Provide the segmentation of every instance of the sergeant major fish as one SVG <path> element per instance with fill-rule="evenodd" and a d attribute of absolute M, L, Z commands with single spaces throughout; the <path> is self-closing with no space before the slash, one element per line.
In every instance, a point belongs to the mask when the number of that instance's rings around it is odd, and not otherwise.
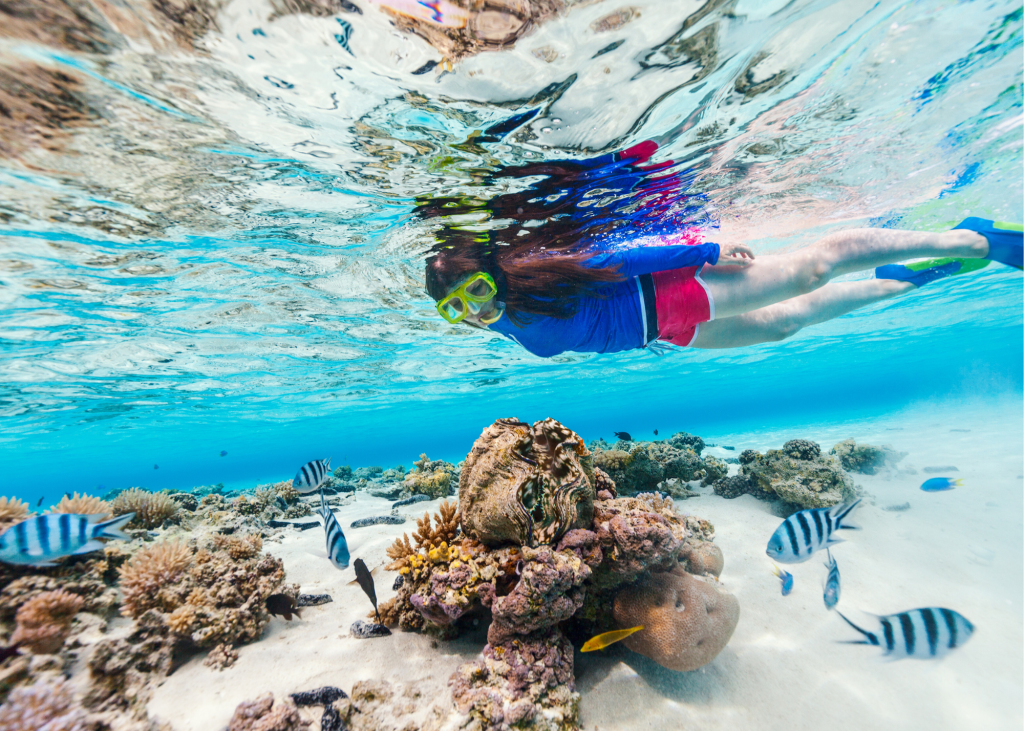
<path fill-rule="evenodd" d="M 340 569 L 348 568 L 350 556 L 346 539 L 340 525 L 327 504 L 322 491 L 320 495 L 321 501 L 320 514 L 323 518 L 326 535 L 326 543 L 328 556 L 333 564 Z"/>
<path fill-rule="evenodd" d="M 99 522 L 103 516 L 94 514 L 46 514 L 21 521 L 0 534 L 0 560 L 7 563 L 42 567 L 54 565 L 54 561 L 67 556 L 87 553 L 104 548 L 104 544 L 100 539 L 129 539 L 120 529 L 134 518 L 135 513 L 129 513 L 104 522 Z"/>
<path fill-rule="evenodd" d="M 775 560 L 781 563 L 799 563 L 808 560 L 815 551 L 831 546 L 843 540 L 832 536 L 838 529 L 854 529 L 858 527 L 841 523 L 860 503 L 859 499 L 851 503 L 824 508 L 802 510 L 785 519 L 773 534 L 768 543 L 766 553 Z"/>
<path fill-rule="evenodd" d="M 331 458 L 324 460 L 314 460 L 307 463 L 300 468 L 293 481 L 293 488 L 297 490 L 300 494 L 307 494 L 316 491 L 326 480 L 330 475 L 330 466 Z"/>
<path fill-rule="evenodd" d="M 825 564 L 829 569 L 824 589 L 823 597 L 825 606 L 828 610 L 832 610 L 838 602 L 840 598 L 840 574 L 836 562 L 827 549 L 828 562 Z"/>
<path fill-rule="evenodd" d="M 841 618 L 863 635 L 866 639 L 844 641 L 848 644 L 865 644 L 883 647 L 885 656 L 895 659 L 909 658 L 918 659 L 929 659 L 941 657 L 966 643 L 974 631 L 973 624 L 957 612 L 943 608 L 920 608 L 892 615 L 876 617 L 880 627 L 877 632 L 870 632 L 858 626 L 836 610 Z"/>

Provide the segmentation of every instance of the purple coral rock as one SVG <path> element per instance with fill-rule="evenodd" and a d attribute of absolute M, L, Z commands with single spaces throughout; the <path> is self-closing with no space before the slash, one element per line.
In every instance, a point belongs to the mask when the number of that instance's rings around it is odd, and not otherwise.
<path fill-rule="evenodd" d="M 584 529 L 573 529 L 566 533 L 557 547 L 557 551 L 571 550 L 591 568 L 596 568 L 603 559 L 597 535 L 592 531 Z"/>
<path fill-rule="evenodd" d="M 418 594 L 411 594 L 409 600 L 426 620 L 439 625 L 448 625 L 455 621 L 465 612 L 466 608 L 462 606 L 445 604 L 433 593 L 425 598 Z"/>

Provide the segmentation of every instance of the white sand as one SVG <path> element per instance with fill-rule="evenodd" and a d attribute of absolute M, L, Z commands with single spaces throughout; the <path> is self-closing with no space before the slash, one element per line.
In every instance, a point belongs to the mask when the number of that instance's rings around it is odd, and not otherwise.
<path fill-rule="evenodd" d="M 821 588 L 826 571 L 819 559 L 788 567 L 797 579 L 792 594 L 783 598 L 763 548 L 779 521 L 764 504 L 748 496 L 728 501 L 708 493 L 677 504 L 678 508 L 712 520 L 727 561 L 722 581 L 740 599 L 741 621 L 730 644 L 713 663 L 694 673 L 672 673 L 621 648 L 575 658 L 585 729 L 881 729 L 1021 729 L 1024 697 L 1022 596 L 1024 591 L 1023 427 L 1018 403 L 997 411 L 930 409 L 868 423 L 801 427 L 777 433 L 731 435 L 721 443 L 764 450 L 796 437 L 817 439 L 826 449 L 845 436 L 874 444 L 889 442 L 910 453 L 900 466 L 957 465 L 965 486 L 945 493 L 923 493 L 918 486 L 929 474 L 854 477 L 869 494 L 855 520 L 864 530 L 846 532 L 847 542 L 833 550 L 842 575 L 841 610 L 857 622 L 867 611 L 886 614 L 924 606 L 944 606 L 960 611 L 977 626 L 971 642 L 941 661 L 881 661 L 878 648 L 838 643 L 858 635 L 822 605 Z M 289 623 L 275 617 L 261 642 L 241 648 L 237 665 L 221 673 L 204 667 L 198 657 L 181 668 L 157 690 L 150 712 L 180 731 L 223 729 L 237 703 L 271 689 L 278 695 L 332 684 L 348 690 L 356 680 L 373 678 L 416 682 L 429 697 L 442 697 L 454 668 L 480 651 L 484 634 L 436 646 L 425 636 L 397 632 L 389 639 L 358 640 L 348 636 L 348 627 L 369 610 L 369 602 L 355 583 L 352 568 L 340 573 L 325 560 L 323 531 L 315 528 L 266 547 L 284 560 L 289 580 L 301 583 L 304 592 L 330 592 L 335 603 L 306 609 L 302 620 Z M 371 568 L 385 562 L 384 548 L 397 536 L 416 527 L 412 518 L 437 507 L 434 501 L 400 509 L 410 519 L 405 525 L 346 530 L 353 556 L 362 556 Z M 388 501 L 359 494 L 356 503 L 336 510 L 343 527 L 358 517 L 388 513 Z M 376 581 L 380 600 L 390 597 L 393 574 L 384 572 Z M 886 512 L 882 506 L 911 502 L 906 512 Z"/>

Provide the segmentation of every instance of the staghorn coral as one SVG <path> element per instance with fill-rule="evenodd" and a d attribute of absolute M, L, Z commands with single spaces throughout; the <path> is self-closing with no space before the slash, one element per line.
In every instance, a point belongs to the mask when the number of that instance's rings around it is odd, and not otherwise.
<path fill-rule="evenodd" d="M 5 530 L 16 523 L 21 521 L 28 517 L 29 513 L 28 504 L 16 498 L 0 497 L 0 531 Z"/>
<path fill-rule="evenodd" d="M 105 518 L 111 514 L 112 510 L 111 505 L 100 498 L 84 495 L 75 492 L 71 497 L 65 495 L 57 505 L 52 508 L 51 513 L 90 514 L 96 514 Z"/>
<path fill-rule="evenodd" d="M 85 711 L 74 701 L 70 684 L 62 679 L 54 683 L 39 681 L 30 686 L 15 688 L 0 709 L 0 728 L 4 731 L 84 731 L 88 728 Z"/>
<path fill-rule="evenodd" d="M 11 639 L 12 643 L 25 647 L 37 654 L 45 654 L 57 652 L 64 643 L 71 629 L 71 622 L 75 614 L 83 608 L 84 601 L 81 597 L 62 590 L 56 590 L 38 594 L 21 606 L 16 615 L 17 627 Z"/>
<path fill-rule="evenodd" d="M 513 418 L 497 420 L 476 440 L 461 472 L 459 493 L 463 533 L 488 545 L 496 546 L 508 543 L 531 546 L 554 543 L 568 530 L 587 526 L 591 522 L 595 497 L 593 464 L 590 453 L 579 436 L 553 419 L 535 422 L 532 426 Z"/>
<path fill-rule="evenodd" d="M 157 608 L 169 611 L 179 604 L 179 599 L 174 592 L 174 587 L 191 565 L 194 553 L 189 546 L 178 541 L 167 541 L 138 551 L 119 571 L 121 588 L 124 596 L 122 612 L 135 619 L 150 609 Z"/>
<path fill-rule="evenodd" d="M 713 579 L 704 580 L 687 573 L 679 567 L 669 572 L 652 574 L 649 578 L 618 593 L 614 601 L 614 617 L 620 629 L 644 625 L 643 630 L 628 637 L 622 641 L 629 648 L 652 659 L 664 667 L 679 671 L 692 671 L 706 664 L 719 654 L 731 638 L 739 619 L 739 605 L 735 597 L 719 589 Z"/>
<path fill-rule="evenodd" d="M 150 529 L 158 527 L 167 519 L 174 515 L 178 509 L 178 504 L 167 495 L 160 493 L 152 493 L 140 488 L 132 488 L 117 495 L 110 505 L 114 515 L 121 515 L 134 512 L 135 516 L 129 525 Z"/>
<path fill-rule="evenodd" d="M 240 703 L 233 714 L 228 726 L 228 731 L 299 731 L 309 727 L 310 722 L 301 718 L 294 702 L 289 698 L 275 703 L 273 693 L 267 693 L 254 700 Z"/>

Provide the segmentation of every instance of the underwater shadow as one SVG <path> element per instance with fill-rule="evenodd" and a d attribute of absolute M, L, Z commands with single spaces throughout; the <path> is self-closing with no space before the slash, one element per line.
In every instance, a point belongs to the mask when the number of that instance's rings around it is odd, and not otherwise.
<path fill-rule="evenodd" d="M 623 648 L 617 659 L 637 673 L 652 689 L 667 699 L 684 703 L 707 705 L 724 702 L 731 678 L 728 666 L 732 661 L 727 649 L 717 658 L 707 665 L 694 671 L 683 672 L 667 669 L 647 657 Z"/>

